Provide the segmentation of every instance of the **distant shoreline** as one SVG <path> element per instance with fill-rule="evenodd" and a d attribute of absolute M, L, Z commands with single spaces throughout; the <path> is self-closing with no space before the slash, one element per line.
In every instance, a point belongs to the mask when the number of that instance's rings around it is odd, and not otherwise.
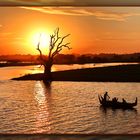
<path fill-rule="evenodd" d="M 0 68 L 6 67 L 10 67 L 21 66 L 27 66 L 38 65 L 40 64 L 34 63 L 0 63 Z"/>
<path fill-rule="evenodd" d="M 72 70 L 68 70 L 62 71 L 52 72 L 53 80 L 51 81 L 81 81 L 98 82 L 140 82 L 140 64 L 128 64 L 130 65 L 112 66 L 105 67 L 91 68 L 80 69 Z M 43 80 L 43 74 L 29 74 L 21 77 L 15 78 L 11 79 L 13 80 Z"/>
<path fill-rule="evenodd" d="M 23 66 L 29 66 L 38 65 L 42 65 L 39 63 L 26 62 L 28 63 L 19 62 L 21 63 L 0 63 L 0 68 L 7 67 L 16 67 L 20 66 L 18 67 Z M 127 62 L 105 62 L 91 63 L 70 63 L 72 64 L 68 63 L 69 64 L 65 63 L 61 63 L 63 64 L 57 63 L 59 64 L 55 63 L 54 65 L 75 65 L 75 64 L 79 65 L 92 64 L 94 65 L 99 64 L 113 63 L 124 63 L 126 65 L 125 63 L 131 63 L 131 64 L 135 63 L 139 64 L 139 62 L 129 62 L 125 61 Z"/>

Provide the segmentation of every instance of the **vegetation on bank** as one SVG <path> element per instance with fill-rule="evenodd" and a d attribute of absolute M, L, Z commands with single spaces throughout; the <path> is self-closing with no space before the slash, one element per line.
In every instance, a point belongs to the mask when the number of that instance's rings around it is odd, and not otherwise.
<path fill-rule="evenodd" d="M 59 54 L 55 57 L 54 62 L 54 64 L 76 64 L 93 63 L 101 63 L 118 62 L 140 62 L 140 53 L 135 53 L 131 54 L 83 54 L 79 55 L 73 54 Z M 17 62 L 17 66 L 20 63 L 24 62 L 29 63 L 40 63 L 39 60 L 39 56 L 37 55 L 1 55 L 0 57 L 0 61 L 4 61 L 8 63 L 7 64 L 11 63 L 12 64 L 16 64 Z"/>
<path fill-rule="evenodd" d="M 52 81 L 90 81 L 107 82 L 140 82 L 140 64 L 136 64 L 134 65 L 130 65 L 112 66 L 107 67 L 93 68 L 80 69 L 74 70 L 68 70 L 64 71 L 52 72 Z M 43 80 L 43 74 L 28 74 L 30 75 L 21 76 L 23 77 L 14 78 L 11 80 Z"/>

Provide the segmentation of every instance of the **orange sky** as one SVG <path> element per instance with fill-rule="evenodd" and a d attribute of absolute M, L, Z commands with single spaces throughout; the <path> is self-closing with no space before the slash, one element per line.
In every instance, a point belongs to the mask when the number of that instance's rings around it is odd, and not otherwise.
<path fill-rule="evenodd" d="M 140 52 L 140 8 L 138 7 L 1 7 L 0 10 L 0 49 L 0 55 L 5 54 L 38 54 L 35 43 L 37 39 L 35 36 L 40 33 L 45 34 L 48 36 L 58 27 L 60 27 L 60 33 L 63 35 L 70 33 L 71 35 L 66 40 L 66 42 L 71 42 L 70 47 L 74 48 L 68 52 L 66 48 L 62 53 L 81 53 L 79 54 L 88 53 L 129 53 Z M 48 42 L 50 40 L 47 38 Z"/>

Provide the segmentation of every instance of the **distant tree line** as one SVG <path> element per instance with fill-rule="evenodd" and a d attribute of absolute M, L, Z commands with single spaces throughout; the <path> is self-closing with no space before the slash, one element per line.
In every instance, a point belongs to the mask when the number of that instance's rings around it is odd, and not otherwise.
<path fill-rule="evenodd" d="M 54 64 L 77 64 L 94 63 L 101 63 L 118 62 L 140 62 L 140 53 L 135 53 L 131 54 L 84 54 L 80 55 L 70 54 L 59 54 L 55 57 L 54 62 Z M 1 55 L 0 57 L 0 61 L 5 61 L 11 63 L 19 63 L 23 62 L 39 64 L 39 56 L 35 55 L 31 55 L 30 54 L 26 55 Z"/>

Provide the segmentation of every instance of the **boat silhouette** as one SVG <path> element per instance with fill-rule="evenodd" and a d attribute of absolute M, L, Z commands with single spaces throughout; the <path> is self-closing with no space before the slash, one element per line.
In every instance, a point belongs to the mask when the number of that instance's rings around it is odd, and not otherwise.
<path fill-rule="evenodd" d="M 108 108 L 111 107 L 109 108 L 120 109 L 118 108 L 127 109 L 132 109 L 135 105 L 136 107 L 138 100 L 136 96 L 135 102 L 131 103 L 128 102 L 123 99 L 123 101 L 122 102 L 115 100 L 115 102 L 112 98 L 112 100 L 108 100 L 104 99 L 101 95 L 98 95 L 99 101 L 102 107 Z"/>

